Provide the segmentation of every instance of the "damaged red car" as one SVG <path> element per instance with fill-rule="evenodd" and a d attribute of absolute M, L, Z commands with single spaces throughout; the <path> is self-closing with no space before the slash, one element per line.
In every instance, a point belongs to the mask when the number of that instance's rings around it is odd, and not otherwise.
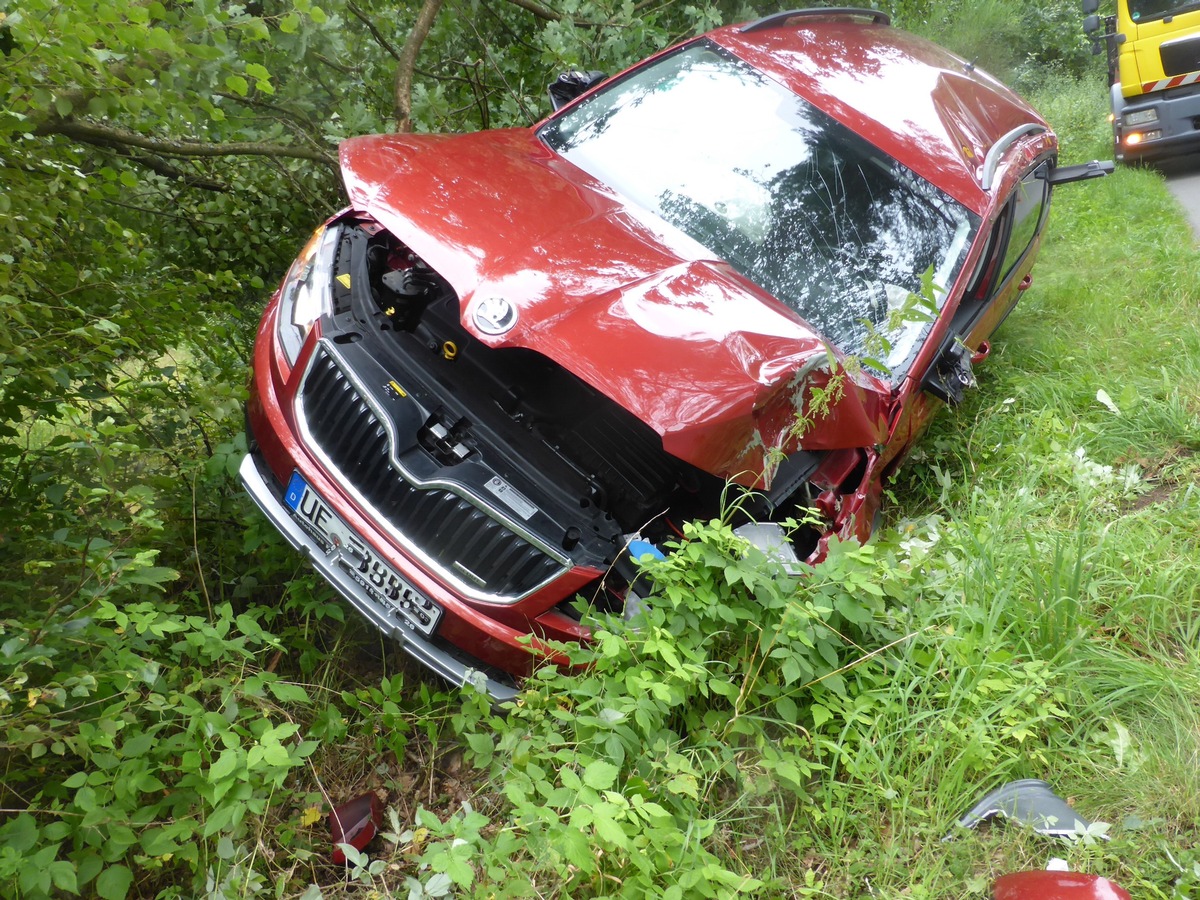
<path fill-rule="evenodd" d="M 243 482 L 264 513 L 358 611 L 431 669 L 455 683 L 474 682 L 502 701 L 541 658 L 540 640 L 587 640 L 575 597 L 618 611 L 628 594 L 629 560 L 675 534 L 682 520 L 716 514 L 729 481 L 750 489 L 745 536 L 764 547 L 783 543 L 773 521 L 814 509 L 821 522 L 784 549 L 798 560 L 817 560 L 831 535 L 865 540 L 877 518 L 883 485 L 939 406 L 960 401 L 995 329 L 1028 287 L 1054 184 L 1104 173 L 1103 164 L 1059 168 L 1055 136 L 1035 111 L 995 80 L 945 50 L 894 28 L 876 11 L 813 9 L 719 29 L 653 56 L 616 77 L 574 76 L 555 84 L 556 112 L 538 126 L 460 135 L 383 135 L 348 140 L 339 151 L 349 205 L 314 233 L 265 311 L 255 347 Z"/>

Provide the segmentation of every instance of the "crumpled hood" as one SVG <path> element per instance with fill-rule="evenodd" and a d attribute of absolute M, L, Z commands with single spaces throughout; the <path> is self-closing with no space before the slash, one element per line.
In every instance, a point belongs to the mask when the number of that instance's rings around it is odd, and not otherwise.
<path fill-rule="evenodd" d="M 670 453 L 716 475 L 758 485 L 768 450 L 796 448 L 792 427 L 804 410 L 807 388 L 827 382 L 830 356 L 825 343 L 804 321 L 676 229 L 638 207 L 627 206 L 607 188 L 550 151 L 527 129 L 517 129 L 456 136 L 369 136 L 344 142 L 339 153 L 351 206 L 371 215 L 451 283 L 461 299 L 463 327 L 489 346 L 530 348 L 562 365 L 654 428 Z M 805 431 L 799 445 L 814 450 L 873 445 L 884 440 L 886 388 L 867 376 L 846 381 L 842 396 L 827 416 Z M 500 297 L 518 311 L 516 326 L 498 337 L 479 332 L 470 314 L 476 303 Z"/>

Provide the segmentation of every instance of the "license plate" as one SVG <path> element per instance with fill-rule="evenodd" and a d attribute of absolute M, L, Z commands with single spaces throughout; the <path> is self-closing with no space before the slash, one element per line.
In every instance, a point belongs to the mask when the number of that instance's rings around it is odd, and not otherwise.
<path fill-rule="evenodd" d="M 302 526 L 319 541 L 328 554 L 338 553 L 337 563 L 359 583 L 374 600 L 392 610 L 416 630 L 427 636 L 432 635 L 442 614 L 441 608 L 412 587 L 386 562 L 380 559 L 369 545 L 335 513 L 331 507 L 308 484 L 300 473 L 294 472 L 285 491 L 284 500 Z"/>

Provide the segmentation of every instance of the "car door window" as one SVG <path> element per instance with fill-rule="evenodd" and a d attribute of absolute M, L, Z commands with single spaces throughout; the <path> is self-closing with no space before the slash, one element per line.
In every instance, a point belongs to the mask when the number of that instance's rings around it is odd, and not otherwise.
<path fill-rule="evenodd" d="M 1023 178 L 1010 202 L 1012 227 L 1002 267 L 1002 280 L 1007 277 L 1024 257 L 1034 238 L 1040 231 L 1041 222 L 1046 210 L 1049 185 L 1047 163 L 1043 163 Z"/>

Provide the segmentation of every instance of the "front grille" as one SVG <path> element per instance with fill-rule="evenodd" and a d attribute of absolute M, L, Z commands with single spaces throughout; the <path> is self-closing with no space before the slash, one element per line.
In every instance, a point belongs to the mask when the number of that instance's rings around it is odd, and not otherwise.
<path fill-rule="evenodd" d="M 1161 60 L 1164 73 L 1167 77 L 1186 74 L 1200 70 L 1200 39 L 1188 39 L 1161 45 L 1160 50 Z"/>
<path fill-rule="evenodd" d="M 326 457 L 355 489 L 406 539 L 410 546 L 436 564 L 452 580 L 485 595 L 508 598 L 523 597 L 563 570 L 563 565 L 458 494 L 439 488 L 418 488 L 407 481 L 390 463 L 388 434 L 381 421 L 329 355 L 319 346 L 301 389 L 301 404 L 308 431 Z"/>

